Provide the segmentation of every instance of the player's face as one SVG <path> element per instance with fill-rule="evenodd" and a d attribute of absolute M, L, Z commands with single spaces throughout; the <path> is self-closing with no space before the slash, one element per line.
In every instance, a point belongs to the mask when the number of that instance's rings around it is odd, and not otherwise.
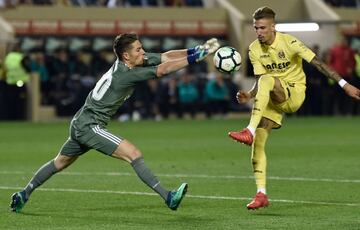
<path fill-rule="evenodd" d="M 275 38 L 275 26 L 274 21 L 273 19 L 263 18 L 262 19 L 254 20 L 254 21 L 253 25 L 258 39 L 260 43 L 264 44 L 271 45 Z"/>
<path fill-rule="evenodd" d="M 137 40 L 136 41 L 132 43 L 132 48 L 126 52 L 127 54 L 126 56 L 127 62 L 130 67 L 139 66 L 143 65 L 144 62 L 145 52 L 142 47 L 141 41 Z"/>

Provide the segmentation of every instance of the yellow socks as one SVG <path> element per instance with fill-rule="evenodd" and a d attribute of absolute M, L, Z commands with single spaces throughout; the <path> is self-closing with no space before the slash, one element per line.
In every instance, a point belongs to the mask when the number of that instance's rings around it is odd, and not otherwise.
<path fill-rule="evenodd" d="M 252 162 L 254 173 L 256 183 L 258 191 L 263 191 L 264 195 L 266 192 L 266 166 L 267 160 L 266 162 L 265 148 L 265 144 L 267 140 L 268 136 L 268 131 L 265 129 L 261 128 L 257 128 L 252 150 Z"/>
<path fill-rule="evenodd" d="M 262 76 L 258 81 L 258 91 L 256 95 L 252 111 L 252 113 L 250 121 L 248 128 L 250 127 L 250 130 L 255 130 L 257 127 L 262 117 L 264 111 L 269 102 L 270 98 L 270 93 L 273 89 L 274 88 L 275 80 L 273 77 L 267 76 Z"/>

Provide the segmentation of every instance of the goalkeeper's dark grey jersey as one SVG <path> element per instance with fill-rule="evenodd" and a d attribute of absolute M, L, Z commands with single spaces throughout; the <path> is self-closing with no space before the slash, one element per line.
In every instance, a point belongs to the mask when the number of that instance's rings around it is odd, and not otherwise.
<path fill-rule="evenodd" d="M 135 67 L 131 69 L 121 61 L 117 59 L 110 69 L 101 77 L 94 88 L 89 94 L 83 107 L 77 112 L 72 121 L 72 125 L 77 129 L 82 129 L 86 127 L 95 125 L 106 126 L 111 118 L 122 104 L 132 95 L 135 86 L 137 82 L 157 77 L 156 76 L 157 65 L 161 63 L 161 58 L 160 54 L 148 53 L 147 52 L 143 67 Z"/>

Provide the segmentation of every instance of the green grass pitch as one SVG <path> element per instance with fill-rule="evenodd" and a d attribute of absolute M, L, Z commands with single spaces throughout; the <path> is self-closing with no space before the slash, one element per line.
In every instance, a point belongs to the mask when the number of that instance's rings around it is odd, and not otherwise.
<path fill-rule="evenodd" d="M 0 229 L 80 229 L 244 229 L 360 229 L 360 117 L 308 118 L 290 118 L 285 119 L 283 128 L 272 132 L 267 146 L 268 170 L 268 192 L 271 204 L 268 208 L 249 212 L 245 207 L 255 193 L 255 186 L 250 163 L 250 148 L 230 140 L 227 136 L 228 131 L 241 128 L 246 125 L 247 120 L 174 120 L 159 122 L 146 121 L 129 123 L 112 122 L 109 126 L 109 130 L 128 139 L 142 151 L 146 162 L 165 187 L 174 189 L 182 182 L 189 182 L 188 193 L 179 209 L 175 212 L 168 209 L 160 197 L 156 195 L 140 181 L 127 163 L 105 156 L 95 151 L 91 151 L 79 158 L 71 167 L 56 175 L 33 193 L 29 201 L 20 214 L 11 213 L 8 206 L 11 194 L 24 186 L 41 165 L 54 157 L 68 135 L 68 122 L 46 124 L 16 123 L 0 123 Z"/>

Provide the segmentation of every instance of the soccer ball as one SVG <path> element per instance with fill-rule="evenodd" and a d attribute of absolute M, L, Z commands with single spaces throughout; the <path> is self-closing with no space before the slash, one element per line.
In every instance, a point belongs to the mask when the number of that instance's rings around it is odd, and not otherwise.
<path fill-rule="evenodd" d="M 214 56 L 213 61 L 215 66 L 217 70 L 223 73 L 231 74 L 232 73 L 239 70 L 241 66 L 241 55 L 235 48 L 227 46 L 226 47 L 222 47 L 217 50 Z"/>

